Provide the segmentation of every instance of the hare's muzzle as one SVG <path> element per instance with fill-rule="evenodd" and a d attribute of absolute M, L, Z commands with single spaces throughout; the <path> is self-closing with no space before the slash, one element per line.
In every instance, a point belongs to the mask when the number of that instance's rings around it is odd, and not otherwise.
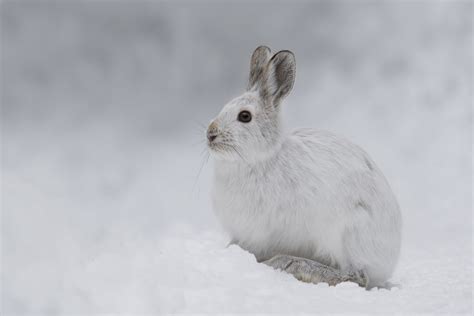
<path fill-rule="evenodd" d="M 207 138 L 210 143 L 211 143 L 216 139 L 218 135 L 218 131 L 217 124 L 214 122 L 212 122 L 209 126 L 207 130 Z"/>

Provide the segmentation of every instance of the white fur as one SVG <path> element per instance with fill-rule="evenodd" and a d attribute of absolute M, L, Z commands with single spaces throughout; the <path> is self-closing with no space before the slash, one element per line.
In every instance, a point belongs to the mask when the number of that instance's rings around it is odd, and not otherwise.
<path fill-rule="evenodd" d="M 257 91 L 250 91 L 226 105 L 213 123 L 218 126 L 219 134 L 216 147 L 210 146 L 215 162 L 214 184 L 212 198 L 216 215 L 234 242 L 256 255 L 258 260 L 265 260 L 279 254 L 287 254 L 310 259 L 347 271 L 364 271 L 369 278 L 370 286 L 380 285 L 391 276 L 399 256 L 401 233 L 401 216 L 397 202 L 383 174 L 363 150 L 346 140 L 327 132 L 310 129 L 299 129 L 286 136 L 281 130 L 279 107 L 268 107 L 268 100 L 263 100 Z M 254 117 L 250 123 L 239 122 L 236 118 L 241 109 L 250 111 Z"/>

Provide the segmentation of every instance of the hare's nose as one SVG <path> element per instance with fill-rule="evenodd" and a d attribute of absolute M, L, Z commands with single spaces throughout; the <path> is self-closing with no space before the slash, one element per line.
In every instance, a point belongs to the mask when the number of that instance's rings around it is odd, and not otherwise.
<path fill-rule="evenodd" d="M 209 141 L 210 142 L 214 141 L 217 137 L 218 135 L 218 131 L 217 126 L 215 122 L 214 122 L 210 124 L 207 131 L 207 138 Z"/>
<path fill-rule="evenodd" d="M 208 132 L 207 137 L 210 142 L 214 141 L 217 136 L 218 135 L 213 134 L 209 134 Z"/>

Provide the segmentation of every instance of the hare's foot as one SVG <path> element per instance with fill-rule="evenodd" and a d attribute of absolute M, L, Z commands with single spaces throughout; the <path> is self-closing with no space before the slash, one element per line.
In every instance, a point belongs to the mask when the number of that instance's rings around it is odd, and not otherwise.
<path fill-rule="evenodd" d="M 291 274 L 297 279 L 304 282 L 313 283 L 317 283 L 324 282 L 330 285 L 335 285 L 339 283 L 349 281 L 354 282 L 363 287 L 367 287 L 368 281 L 365 275 L 361 272 L 353 272 L 351 273 L 343 272 L 328 266 L 312 260 L 303 258 L 285 255 L 277 255 L 270 259 L 262 262 L 276 269 L 279 269 Z"/>

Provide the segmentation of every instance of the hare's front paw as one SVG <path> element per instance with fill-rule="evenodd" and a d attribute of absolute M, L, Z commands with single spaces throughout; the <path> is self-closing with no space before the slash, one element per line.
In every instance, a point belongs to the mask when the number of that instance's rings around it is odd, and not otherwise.
<path fill-rule="evenodd" d="M 313 283 L 317 283 L 324 282 L 330 285 L 335 285 L 339 283 L 349 281 L 354 282 L 363 287 L 367 287 L 367 279 L 363 273 L 344 273 L 336 269 L 312 260 L 303 258 L 285 255 L 278 255 L 262 263 L 264 263 L 276 269 L 284 271 L 293 275 L 297 279 L 304 282 Z"/>

